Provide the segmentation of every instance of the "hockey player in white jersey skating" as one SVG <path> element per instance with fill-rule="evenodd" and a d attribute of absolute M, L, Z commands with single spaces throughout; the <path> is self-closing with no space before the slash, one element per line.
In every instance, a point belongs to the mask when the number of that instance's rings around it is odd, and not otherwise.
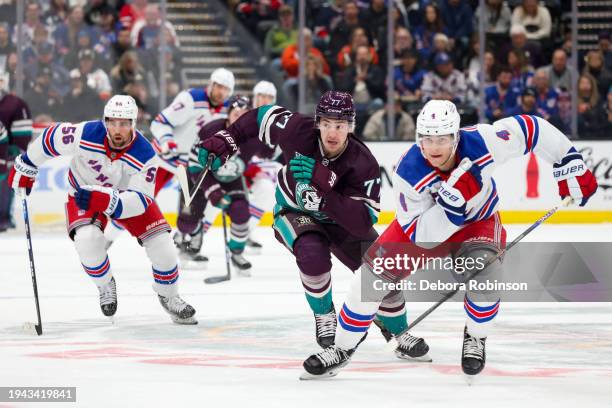
<path fill-rule="evenodd" d="M 171 229 L 153 198 L 157 166 L 156 154 L 152 146 L 135 127 L 138 110 L 134 98 L 124 95 L 115 95 L 105 105 L 103 120 L 89 121 L 76 124 L 58 123 L 44 130 L 40 137 L 31 143 L 26 152 L 18 156 L 9 176 L 9 184 L 20 193 L 30 193 L 41 165 L 50 159 L 65 155 L 72 156 L 67 176 L 69 187 L 68 199 L 66 206 L 68 236 L 72 239 L 84 270 L 92 279 L 98 288 L 100 304 L 103 314 L 110 317 L 114 315 L 117 309 L 116 285 L 105 246 L 103 231 L 110 218 L 129 231 L 144 248 L 152 265 L 153 287 L 163 308 L 168 312 L 175 323 L 184 324 L 196 324 L 194 308 L 188 304 L 179 296 L 177 283 L 179 276 L 175 249 L 170 234 Z"/>
<path fill-rule="evenodd" d="M 235 80 L 232 71 L 222 68 L 212 71 L 207 88 L 193 88 L 182 91 L 175 98 L 171 104 L 160 112 L 151 123 L 150 130 L 154 137 L 153 145 L 159 156 L 158 161 L 159 166 L 155 186 L 154 197 L 172 179 L 179 165 L 187 166 L 189 151 L 197 137 L 199 130 L 206 124 L 213 120 L 227 117 L 227 101 L 233 92 Z M 181 235 L 176 237 L 180 243 L 181 255 L 189 258 L 198 257 L 202 239 L 200 231 L 196 231 L 193 236 L 184 237 Z M 115 239 L 122 229 L 115 223 L 111 223 L 104 234 L 109 244 Z"/>
<path fill-rule="evenodd" d="M 306 371 L 302 378 L 309 379 L 334 376 L 346 365 L 370 326 L 381 301 L 388 292 L 380 283 L 399 281 L 415 271 L 399 267 L 376 269 L 376 258 L 393 259 L 396 255 L 429 256 L 448 256 L 476 259 L 494 255 L 505 247 L 505 231 L 498 216 L 498 195 L 492 174 L 496 168 L 513 158 L 533 153 L 553 164 L 553 175 L 558 184 L 560 198 L 569 196 L 582 207 L 596 191 L 598 186 L 596 180 L 579 153 L 565 135 L 544 119 L 530 115 L 519 115 L 499 120 L 492 124 L 482 124 L 459 129 L 460 118 L 454 104 L 448 101 L 432 100 L 425 105 L 417 119 L 417 141 L 400 159 L 393 176 L 393 184 L 396 207 L 396 218 L 366 253 L 360 273 L 356 273 L 339 315 L 335 343 L 320 353 L 310 356 L 303 364 Z M 499 293 L 468 290 L 463 301 L 466 317 L 461 365 L 464 373 L 472 378 L 483 370 L 486 360 L 485 343 L 500 306 Z M 473 278 L 477 281 L 503 267 L 500 260 L 495 262 L 482 274 Z M 469 275 L 474 269 L 467 268 L 464 274 Z"/>

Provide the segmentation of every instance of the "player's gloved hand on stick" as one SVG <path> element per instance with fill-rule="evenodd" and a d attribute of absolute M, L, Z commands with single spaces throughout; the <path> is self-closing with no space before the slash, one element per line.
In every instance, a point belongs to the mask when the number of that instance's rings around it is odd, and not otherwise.
<path fill-rule="evenodd" d="M 25 189 L 27 195 L 29 195 L 33 187 L 38 171 L 37 167 L 30 161 L 26 154 L 22 154 L 16 158 L 14 164 L 9 173 L 8 180 L 9 185 L 17 192 L 21 189 Z"/>
<path fill-rule="evenodd" d="M 214 190 L 208 195 L 208 199 L 212 205 L 223 210 L 228 209 L 232 201 L 231 196 L 226 193 L 224 189 L 219 188 Z"/>
<path fill-rule="evenodd" d="M 205 168 L 207 166 L 210 154 L 214 157 L 211 168 L 214 172 L 225 163 L 233 154 L 237 152 L 238 147 L 231 135 L 226 131 L 220 131 L 211 137 L 205 139 L 198 143 L 198 160 L 201 166 Z"/>
<path fill-rule="evenodd" d="M 561 161 L 553 164 L 553 175 L 558 184 L 559 194 L 563 200 L 566 196 L 571 196 L 580 206 L 584 206 L 590 198 L 597 191 L 598 184 L 596 179 L 585 163 L 581 154 L 572 147 Z"/>
<path fill-rule="evenodd" d="M 170 162 L 175 162 L 180 156 L 177 143 L 173 140 L 168 140 L 161 145 L 161 150 L 160 154 L 163 159 Z"/>
<path fill-rule="evenodd" d="M 337 175 L 332 171 L 321 163 L 309 157 L 302 156 L 292 158 L 289 162 L 289 170 L 291 171 L 296 182 L 301 182 L 313 185 L 321 192 L 326 193 L 332 190 L 338 179 Z"/>
<path fill-rule="evenodd" d="M 79 208 L 86 211 L 89 210 L 97 212 L 102 212 L 112 218 L 116 218 L 120 216 L 122 211 L 122 204 L 117 190 L 111 188 L 94 185 L 86 185 L 88 186 L 83 186 L 75 192 L 74 198 L 76 203 Z"/>
<path fill-rule="evenodd" d="M 482 187 L 482 179 L 480 169 L 467 158 L 461 161 L 458 167 L 453 170 L 450 176 L 446 181 L 442 182 L 438 191 L 437 204 L 443 208 L 449 220 L 456 225 L 462 225 L 466 217 L 466 203 L 480 191 Z"/>

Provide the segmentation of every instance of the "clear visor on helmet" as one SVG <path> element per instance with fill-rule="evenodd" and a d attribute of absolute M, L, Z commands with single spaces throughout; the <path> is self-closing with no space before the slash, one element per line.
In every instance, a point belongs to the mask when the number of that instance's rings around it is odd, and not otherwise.
<path fill-rule="evenodd" d="M 431 147 L 435 146 L 440 147 L 449 147 L 455 144 L 457 138 L 455 134 L 437 135 L 431 135 L 417 134 L 417 141 L 421 146 L 426 147 Z"/>
<path fill-rule="evenodd" d="M 108 128 L 121 128 L 123 129 L 132 128 L 135 122 L 131 119 L 121 118 L 108 117 L 104 117 L 105 126 Z"/>

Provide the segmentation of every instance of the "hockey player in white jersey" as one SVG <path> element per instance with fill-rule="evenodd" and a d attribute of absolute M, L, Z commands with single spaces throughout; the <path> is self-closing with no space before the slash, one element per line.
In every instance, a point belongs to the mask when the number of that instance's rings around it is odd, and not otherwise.
<path fill-rule="evenodd" d="M 409 269 L 391 268 L 375 268 L 376 257 L 392 258 L 400 252 L 414 256 L 446 256 L 472 258 L 492 256 L 505 247 L 505 233 L 498 214 L 498 197 L 495 182 L 492 176 L 495 169 L 510 159 L 531 153 L 553 164 L 553 172 L 561 199 L 570 196 L 579 206 L 584 206 L 597 189 L 597 182 L 582 157 L 565 135 L 544 119 L 530 115 L 519 115 L 499 120 L 492 124 L 482 124 L 459 129 L 460 118 L 454 104 L 448 101 L 432 100 L 423 107 L 417 119 L 417 140 L 399 161 L 393 176 L 393 184 L 396 207 L 396 218 L 366 253 L 360 273 L 356 273 L 338 318 L 335 344 L 307 359 L 303 365 L 306 371 L 302 378 L 309 379 L 334 376 L 346 365 L 370 326 L 381 301 L 388 291 L 384 290 L 372 290 L 375 281 L 396 283 L 415 271 Z M 484 368 L 486 359 L 485 343 L 500 306 L 499 293 L 483 292 L 468 290 L 464 298 L 466 317 L 461 363 L 464 373 L 469 376 L 477 375 Z M 482 274 L 490 274 L 490 268 L 501 270 L 502 262 L 497 260 Z M 465 270 L 466 277 L 475 269 Z"/>
<path fill-rule="evenodd" d="M 196 324 L 194 308 L 188 304 L 179 296 L 177 283 L 179 276 L 175 249 L 170 234 L 171 229 L 153 198 L 157 165 L 156 155 L 152 146 L 135 127 L 138 110 L 134 98 L 124 95 L 115 95 L 105 105 L 103 120 L 89 121 L 76 124 L 58 123 L 44 130 L 40 137 L 31 143 L 26 152 L 16 158 L 14 166 L 9 176 L 9 184 L 20 193 L 30 194 L 40 166 L 48 160 L 60 156 L 72 156 L 67 176 L 69 189 L 66 207 L 68 236 L 72 239 L 84 270 L 98 287 L 100 304 L 103 314 L 110 317 L 114 315 L 117 309 L 116 284 L 105 246 L 103 232 L 109 217 L 129 231 L 144 248 L 152 265 L 153 287 L 164 310 L 169 313 L 173 321 L 180 324 Z"/>
<path fill-rule="evenodd" d="M 155 186 L 154 197 L 172 179 L 179 165 L 187 166 L 189 151 L 197 137 L 199 130 L 206 124 L 215 119 L 227 117 L 227 100 L 233 94 L 235 80 L 232 72 L 224 68 L 218 68 L 212 72 L 207 88 L 193 88 L 182 91 L 175 98 L 171 104 L 160 112 L 151 123 L 150 129 L 153 136 L 153 145 L 159 156 L 158 161 L 159 166 Z M 111 223 L 104 234 L 109 246 L 122 229 L 115 223 Z M 187 237 L 192 243 L 201 245 L 201 237 L 198 231 L 194 237 Z M 196 257 L 198 251 L 194 251 Z"/>

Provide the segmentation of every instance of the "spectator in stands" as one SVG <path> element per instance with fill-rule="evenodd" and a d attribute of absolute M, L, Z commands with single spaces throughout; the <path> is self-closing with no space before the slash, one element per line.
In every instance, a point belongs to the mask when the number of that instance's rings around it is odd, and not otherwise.
<path fill-rule="evenodd" d="M 278 10 L 283 4 L 283 0 L 243 0 L 236 6 L 236 15 L 242 20 L 245 25 L 252 33 L 257 34 L 260 40 L 264 37 L 260 35 L 266 32 L 277 18 Z"/>
<path fill-rule="evenodd" d="M 424 78 L 422 88 L 423 96 L 421 101 L 426 102 L 432 99 L 441 99 L 453 101 L 456 104 L 463 104 L 466 100 L 467 87 L 463 73 L 455 69 L 452 59 L 445 53 L 436 54 L 434 61 L 435 65 L 435 70 L 427 73 Z"/>
<path fill-rule="evenodd" d="M 513 25 L 510 30 L 510 36 L 511 42 L 500 48 L 503 53 L 499 55 L 503 57 L 497 59 L 504 60 L 508 54 L 509 50 L 514 49 L 518 50 L 525 54 L 528 62 L 531 66 L 536 68 L 542 65 L 541 62 L 541 47 L 539 43 L 533 42 L 527 40 L 526 31 L 524 27 L 519 25 Z"/>
<path fill-rule="evenodd" d="M 428 69 L 431 70 L 435 69 L 435 65 L 434 60 L 436 55 L 440 53 L 445 53 L 455 62 L 455 53 L 451 46 L 451 41 L 446 34 L 442 33 L 436 33 L 433 38 L 433 44 L 427 65 Z"/>
<path fill-rule="evenodd" d="M 88 0 L 86 8 L 84 12 L 85 16 L 84 19 L 87 24 L 93 26 L 98 26 L 101 24 L 102 14 L 114 13 L 113 8 L 109 5 L 107 0 Z"/>
<path fill-rule="evenodd" d="M 585 57 L 586 65 L 584 68 L 583 73 L 587 73 L 593 76 L 597 84 L 599 95 L 606 95 L 609 87 L 612 83 L 612 74 L 605 66 L 604 61 L 604 57 L 601 51 L 597 50 L 590 50 Z"/>
<path fill-rule="evenodd" d="M 606 127 L 604 133 L 604 138 L 608 139 L 609 141 L 612 134 L 612 85 L 609 89 L 607 94 L 605 107 L 604 107 L 607 119 Z"/>
<path fill-rule="evenodd" d="M 299 67 L 299 43 L 296 42 L 285 49 L 282 54 L 281 59 L 282 68 L 283 68 L 288 78 L 297 78 Z M 303 31 L 304 45 L 304 49 L 311 55 L 320 60 L 323 67 L 323 70 L 326 75 L 330 75 L 330 68 L 323 55 L 318 49 L 313 46 L 312 33 L 310 29 L 306 28 Z"/>
<path fill-rule="evenodd" d="M 344 4 L 343 13 L 343 20 L 331 31 L 329 49 L 330 55 L 335 56 L 339 53 L 340 49 L 350 42 L 350 37 L 353 30 L 357 27 L 361 26 L 361 22 L 360 18 L 359 9 L 355 1 L 348 1 Z"/>
<path fill-rule="evenodd" d="M 432 54 L 434 35 L 437 33 L 446 33 L 446 30 L 438 8 L 434 2 L 426 5 L 424 9 L 423 24 L 415 28 L 413 34 L 417 48 L 421 54 L 422 60 L 427 61 Z"/>
<path fill-rule="evenodd" d="M 22 58 L 25 66 L 36 63 L 38 55 L 37 51 L 39 47 L 46 43 L 50 43 L 49 38 L 49 33 L 46 27 L 42 24 L 37 26 L 34 30 L 33 37 L 32 41 L 28 47 L 23 50 Z"/>
<path fill-rule="evenodd" d="M 16 12 L 15 14 L 17 0 L 0 0 L 0 16 L 2 16 L 2 22 L 8 24 L 9 27 L 13 27 L 16 23 Z"/>
<path fill-rule="evenodd" d="M 341 69 L 345 69 L 354 63 L 356 49 L 360 46 L 367 46 L 371 55 L 371 60 L 373 64 L 378 64 L 379 62 L 378 56 L 374 48 L 369 45 L 367 34 L 365 29 L 361 27 L 356 27 L 351 34 L 350 43 L 343 47 L 338 54 L 336 58 L 336 64 Z"/>
<path fill-rule="evenodd" d="M 25 16 L 23 26 L 23 39 L 22 43 L 23 47 L 31 46 L 34 38 L 34 32 L 36 28 L 42 24 L 41 12 L 40 5 L 35 2 L 31 2 L 26 5 L 25 12 Z M 18 31 L 16 28 L 13 32 L 13 43 L 17 45 L 17 39 Z"/>
<path fill-rule="evenodd" d="M 567 64 L 567 53 L 562 49 L 558 49 L 554 51 L 551 64 L 543 68 L 546 72 L 549 78 L 550 86 L 553 88 L 558 89 L 563 88 L 567 90 L 572 90 L 572 69 Z"/>
<path fill-rule="evenodd" d="M 550 38 L 552 25 L 550 13 L 546 7 L 538 4 L 538 0 L 523 0 L 522 5 L 515 8 L 512 14 L 512 25 L 519 25 L 524 26 L 527 32 L 526 36 L 530 40 L 538 41 L 548 39 Z"/>
<path fill-rule="evenodd" d="M 293 10 L 290 6 L 284 5 L 279 9 L 278 18 L 278 23 L 268 30 L 264 42 L 264 51 L 270 60 L 276 60 L 275 65 L 278 69 L 280 66 L 280 57 L 284 49 L 290 45 L 296 43 L 298 40 L 298 31 L 294 23 L 294 15 Z"/>
<path fill-rule="evenodd" d="M 415 141 L 415 126 L 414 121 L 408 113 L 402 110 L 401 99 L 395 98 L 392 108 L 393 109 L 395 124 L 395 137 L 392 139 L 387 127 L 388 125 L 388 117 L 387 113 L 389 109 L 387 105 L 373 113 L 368 120 L 363 130 L 362 139 L 369 141 L 386 141 L 390 140 Z"/>
<path fill-rule="evenodd" d="M 53 45 L 48 42 L 38 45 L 36 52 L 36 60 L 23 68 L 27 79 L 31 81 L 31 83 L 35 82 L 39 72 L 44 68 L 48 68 L 51 73 L 51 81 L 50 86 L 53 92 L 57 93 L 60 98 L 64 96 L 69 90 L 69 77 L 68 72 L 62 65 L 58 63 L 54 56 L 54 52 Z"/>
<path fill-rule="evenodd" d="M 133 26 L 131 35 L 132 37 L 132 45 L 135 47 L 147 50 L 154 49 L 158 43 L 158 38 L 160 34 L 162 24 L 159 7 L 157 4 L 148 4 L 145 10 L 145 18 L 136 22 Z M 164 26 L 170 33 L 168 45 L 178 45 L 178 42 L 175 30 L 171 22 L 166 21 Z"/>
<path fill-rule="evenodd" d="M 490 86 L 485 89 L 485 116 L 491 123 L 506 116 L 506 112 L 517 105 L 519 96 L 514 91 L 511 87 L 512 76 L 512 72 L 510 68 L 505 66 L 498 70 L 496 83 L 494 85 Z"/>
<path fill-rule="evenodd" d="M 610 32 L 603 30 L 598 35 L 598 47 L 599 51 L 603 54 L 605 62 L 606 69 L 612 72 L 612 49 L 611 45 Z"/>
<path fill-rule="evenodd" d="M 535 89 L 531 87 L 527 87 L 522 91 L 519 104 L 511 108 L 506 111 L 506 116 L 511 116 L 525 114 L 531 115 L 540 116 L 536 106 L 536 93 Z"/>
<path fill-rule="evenodd" d="M 571 94 L 564 88 L 560 88 L 558 98 L 558 110 L 559 108 L 558 123 L 552 123 L 567 135 L 571 134 L 572 111 Z"/>
<path fill-rule="evenodd" d="M 380 45 L 384 42 L 382 37 L 386 37 L 387 27 L 387 10 L 385 4 L 385 0 L 371 0 L 369 5 L 362 13 L 362 20 L 368 23 L 363 27 L 367 27 L 368 33 L 368 37 L 375 41 L 375 45 Z"/>
<path fill-rule="evenodd" d="M 314 22 L 314 36 L 327 44 L 330 40 L 330 34 L 342 20 L 343 16 L 343 9 L 346 2 L 345 0 L 331 0 L 324 3 L 317 13 Z"/>
<path fill-rule="evenodd" d="M 357 123 L 356 134 L 360 134 L 365 122 L 365 116 L 370 112 L 375 110 L 382 105 L 385 95 L 385 72 L 378 66 L 372 63 L 372 56 L 368 46 L 361 45 L 357 48 L 355 56 L 355 63 L 342 72 L 338 77 L 335 87 L 339 90 L 351 93 L 354 99 L 357 118 Z"/>
<path fill-rule="evenodd" d="M 75 123 L 87 120 L 95 119 L 96 115 L 102 108 L 103 103 L 98 96 L 90 87 L 85 84 L 85 80 L 78 69 L 74 69 L 69 73 L 71 87 L 70 91 L 63 100 L 62 120 Z"/>
<path fill-rule="evenodd" d="M 513 73 L 512 86 L 516 92 L 520 94 L 523 90 L 532 85 L 533 72 L 532 67 L 528 65 L 528 62 L 524 52 L 512 48 L 508 53 L 507 60 L 509 66 Z"/>
<path fill-rule="evenodd" d="M 60 55 L 65 55 L 72 49 L 77 47 L 78 35 L 83 29 L 89 29 L 89 26 L 84 21 L 84 15 L 83 6 L 77 5 L 70 8 L 70 12 L 67 20 L 63 23 L 58 25 L 53 35 L 56 47 Z"/>
<path fill-rule="evenodd" d="M 101 100 L 107 100 L 111 95 L 112 90 L 110 80 L 106 72 L 99 68 L 95 68 L 94 63 L 95 54 L 92 50 L 86 49 L 80 50 L 78 55 L 79 63 L 78 70 L 81 78 L 87 85 L 90 88 L 96 93 Z"/>
<path fill-rule="evenodd" d="M 117 35 L 116 42 L 112 44 L 111 55 L 111 61 L 115 62 L 119 60 L 124 53 L 132 49 L 131 37 L 131 33 L 130 29 L 126 26 L 120 26 Z"/>
<path fill-rule="evenodd" d="M 558 92 L 550 87 L 548 75 L 546 69 L 537 69 L 533 78 L 533 84 L 536 91 L 536 105 L 541 117 L 549 121 L 553 121 L 553 118 L 558 117 Z"/>
<path fill-rule="evenodd" d="M 441 0 L 440 12 L 446 28 L 446 32 L 450 41 L 450 47 L 455 50 L 460 57 L 468 50 L 469 43 L 473 30 L 473 11 L 467 0 Z"/>
<path fill-rule="evenodd" d="M 414 39 L 413 39 L 412 35 L 408 29 L 400 26 L 395 29 L 394 38 L 393 51 L 394 49 L 394 64 L 396 67 L 401 64 L 400 59 L 403 54 L 407 51 L 415 49 Z M 386 64 L 380 64 L 384 66 Z"/>
<path fill-rule="evenodd" d="M 126 2 L 120 10 L 119 15 L 119 20 L 122 26 L 130 30 L 137 21 L 144 19 L 146 6 L 148 5 L 148 0 L 133 0 L 130 2 Z"/>
<path fill-rule="evenodd" d="M 506 3 L 502 0 L 486 0 L 484 9 L 483 10 L 484 26 L 487 34 L 492 34 L 498 36 L 505 36 L 508 34 L 511 24 L 511 17 L 512 17 L 510 9 Z M 474 26 L 478 31 L 479 23 L 479 18 L 481 14 L 480 8 L 476 8 Z"/>
<path fill-rule="evenodd" d="M 483 86 L 485 89 L 495 84 L 498 68 L 494 54 L 490 51 L 486 51 L 484 57 L 484 71 L 480 66 L 480 61 L 477 55 L 472 57 L 469 61 L 466 73 L 466 82 L 468 89 L 467 98 L 469 103 L 475 108 L 479 107 L 480 95 L 480 82 L 484 75 L 484 82 Z"/>
<path fill-rule="evenodd" d="M 10 90 L 14 90 L 16 87 L 16 81 L 18 77 L 17 68 L 17 64 L 18 60 L 16 51 L 8 55 L 5 66 L 1 68 L 3 68 L 5 73 L 9 75 L 8 80 L 9 85 L 8 88 Z M 26 82 L 26 89 L 28 85 Z"/>
<path fill-rule="evenodd" d="M 4 23 L 0 23 L 0 72 L 2 72 L 6 64 L 8 57 L 11 53 L 16 51 L 16 49 L 10 38 L 8 24 Z"/>
<path fill-rule="evenodd" d="M 306 59 L 305 92 L 304 101 L 305 105 L 303 111 L 306 112 L 313 112 L 321 96 L 327 91 L 332 89 L 332 81 L 330 77 L 323 72 L 323 67 L 320 60 L 311 55 Z M 290 96 L 296 101 L 298 97 L 298 85 L 296 81 L 289 90 Z"/>
<path fill-rule="evenodd" d="M 67 0 L 51 0 L 49 5 L 49 9 L 45 13 L 43 18 L 44 25 L 48 28 L 50 32 L 54 32 L 57 26 L 63 23 L 67 18 L 69 14 L 69 5 Z"/>
<path fill-rule="evenodd" d="M 73 48 L 64 56 L 63 61 L 64 66 L 69 70 L 76 68 L 78 68 L 79 62 L 79 53 L 83 50 L 90 50 L 94 48 L 92 43 L 89 29 L 84 29 L 79 32 L 77 38 L 77 42 L 76 47 Z M 94 54 L 94 61 L 97 65 L 101 62 L 101 58 Z"/>
<path fill-rule="evenodd" d="M 47 114 L 51 115 L 53 119 L 60 119 L 58 115 L 61 104 L 61 98 L 51 85 L 52 77 L 52 72 L 51 68 L 45 66 L 38 70 L 33 86 L 29 90 L 24 93 L 24 98 L 28 104 L 33 117 L 40 114 Z"/>
<path fill-rule="evenodd" d="M 578 134 L 590 137 L 600 138 L 605 131 L 608 123 L 605 110 L 600 100 L 596 79 L 590 73 L 584 73 L 579 77 L 578 84 Z M 608 137 L 611 135 L 603 135 L 603 137 Z"/>
<path fill-rule="evenodd" d="M 98 54 L 103 56 L 108 60 L 111 56 L 111 50 L 113 43 L 115 43 L 117 39 L 117 17 L 112 9 L 104 8 L 101 12 L 98 27 L 100 32 L 98 42 L 99 46 L 95 50 Z"/>
<path fill-rule="evenodd" d="M 139 61 L 137 54 L 133 51 L 126 51 L 121 57 L 116 65 L 112 69 L 110 73 L 113 93 L 128 93 L 128 85 L 132 84 L 138 81 L 142 82 L 145 78 L 145 73 Z"/>
<path fill-rule="evenodd" d="M 420 102 L 422 95 L 421 87 L 426 71 L 419 66 L 419 53 L 415 50 L 404 50 L 400 58 L 401 65 L 395 68 L 394 75 L 394 87 L 397 94 L 401 99 L 401 101 L 411 103 Z"/>

